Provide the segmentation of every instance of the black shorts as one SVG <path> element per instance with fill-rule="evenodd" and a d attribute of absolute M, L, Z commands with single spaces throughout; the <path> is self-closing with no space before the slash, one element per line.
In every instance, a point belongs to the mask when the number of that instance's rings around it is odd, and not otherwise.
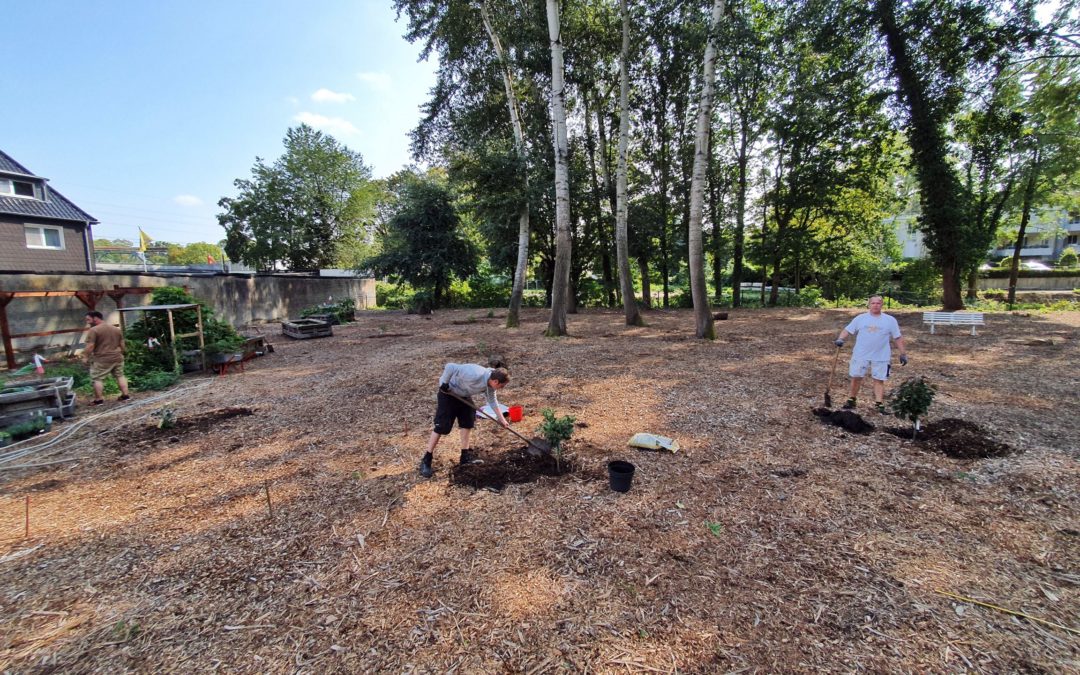
<path fill-rule="evenodd" d="M 451 432 L 455 419 L 461 429 L 472 429 L 475 425 L 475 410 L 465 403 L 439 390 L 437 408 L 434 421 L 434 431 L 441 435 L 447 435 Z"/>

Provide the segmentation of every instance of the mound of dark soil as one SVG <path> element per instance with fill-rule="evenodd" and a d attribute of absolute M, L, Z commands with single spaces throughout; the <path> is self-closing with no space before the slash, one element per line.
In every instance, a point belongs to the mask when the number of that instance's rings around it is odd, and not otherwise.
<path fill-rule="evenodd" d="M 508 484 L 526 483 L 535 481 L 542 476 L 559 476 L 569 474 L 577 470 L 577 463 L 565 454 L 557 464 L 554 455 L 529 453 L 526 445 L 497 457 L 481 456 L 485 463 L 466 465 L 455 465 L 450 471 L 450 484 L 500 491 Z"/>
<path fill-rule="evenodd" d="M 917 435 L 915 441 L 926 449 L 960 459 L 975 459 L 1007 456 L 1019 452 L 1016 448 L 990 438 L 985 430 L 975 423 L 960 419 L 946 418 L 926 425 Z M 887 432 L 906 439 L 911 439 L 912 429 L 908 428 L 887 428 Z"/>
<path fill-rule="evenodd" d="M 245 407 L 226 407 L 194 415 L 185 415 L 176 417 L 174 424 L 171 428 L 162 429 L 152 425 L 139 426 L 124 434 L 120 434 L 109 444 L 114 448 L 129 448 L 141 444 L 152 443 L 164 438 L 177 440 L 187 434 L 200 432 L 206 433 L 212 430 L 223 421 L 240 416 L 248 416 L 254 413 L 253 409 Z"/>
<path fill-rule="evenodd" d="M 864 434 L 872 432 L 875 428 L 874 425 L 866 421 L 858 414 L 849 410 L 840 410 L 834 411 L 828 408 L 815 408 L 811 411 L 821 419 L 822 423 L 838 426 L 852 433 Z"/>

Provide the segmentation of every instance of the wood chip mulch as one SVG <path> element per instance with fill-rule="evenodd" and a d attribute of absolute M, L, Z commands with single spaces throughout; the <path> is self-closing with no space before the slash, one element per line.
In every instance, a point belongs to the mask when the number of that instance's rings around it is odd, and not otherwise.
<path fill-rule="evenodd" d="M 131 403 L 86 408 L 33 442 L 40 450 L 0 464 L 0 670 L 7 672 L 569 672 L 1075 672 L 1080 669 L 1080 386 L 1080 313 L 990 314 L 978 337 L 957 329 L 930 336 L 916 312 L 897 312 L 912 359 L 890 382 L 921 374 L 940 391 L 927 420 L 927 439 L 963 434 L 1011 450 L 961 459 L 901 435 L 906 423 L 874 414 L 865 395 L 856 412 L 877 427 L 856 435 L 817 418 L 832 362 L 832 340 L 854 310 L 732 310 L 712 343 L 695 339 L 689 311 L 649 311 L 647 327 L 625 327 L 620 312 L 592 310 L 568 317 L 571 337 L 545 339 L 546 311 L 526 310 L 522 327 L 508 330 L 481 310 L 445 311 L 427 317 L 368 311 L 327 338 L 296 341 L 274 336 L 275 352 L 247 363 L 245 372 L 191 377 L 169 392 L 137 394 Z M 456 468 L 457 432 L 440 442 L 431 481 L 416 470 L 430 431 L 437 379 L 445 362 L 483 362 L 494 354 L 510 364 L 512 380 L 500 398 L 525 409 L 517 431 L 532 436 L 546 407 L 581 421 L 567 447 L 571 471 L 528 474 L 495 487 L 451 483 L 477 467 Z M 522 451 L 522 441 L 481 421 L 472 442 L 489 468 Z M 630 492 L 610 490 L 606 464 L 620 458 L 636 465 Z M 626 446 L 637 431 L 678 439 L 676 454 Z M 173 409 L 178 425 L 159 431 L 154 411 Z M 847 394 L 840 368 L 831 396 Z"/>

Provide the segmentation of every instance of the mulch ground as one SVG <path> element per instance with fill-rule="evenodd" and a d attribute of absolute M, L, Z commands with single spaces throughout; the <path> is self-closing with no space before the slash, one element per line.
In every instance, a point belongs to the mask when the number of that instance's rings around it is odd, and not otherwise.
<path fill-rule="evenodd" d="M 876 428 L 862 435 L 819 421 L 836 335 L 853 310 L 732 310 L 714 342 L 695 340 L 689 311 L 648 311 L 648 326 L 627 328 L 618 312 L 591 311 L 569 317 L 570 338 L 543 339 L 547 312 L 529 309 L 513 331 L 476 310 L 437 312 L 431 317 L 367 311 L 329 338 L 293 341 L 267 326 L 276 351 L 227 376 L 196 376 L 168 392 L 138 394 L 131 403 L 82 408 L 23 456 L 0 450 L 0 670 L 16 672 L 567 672 L 1063 672 L 1080 670 L 1080 425 L 1080 312 L 1031 315 L 990 314 L 978 337 L 953 328 L 929 336 L 916 312 L 898 313 L 912 359 L 891 382 L 921 374 L 940 391 L 916 440 L 908 423 L 875 414 L 863 399 L 855 412 Z M 430 431 L 437 379 L 445 362 L 482 362 L 494 354 L 510 363 L 512 379 L 502 403 L 525 406 L 517 431 L 533 436 L 546 406 L 580 421 L 557 470 L 525 451 L 521 440 L 481 421 L 472 442 L 485 463 L 457 468 L 456 432 L 439 444 L 433 480 L 415 471 Z M 610 490 L 606 464 L 620 458 L 636 465 L 630 492 Z M 626 446 L 636 431 L 678 439 L 676 454 Z M 161 408 L 174 410 L 177 426 L 158 430 Z M 842 401 L 846 386 L 838 374 L 831 397 Z"/>

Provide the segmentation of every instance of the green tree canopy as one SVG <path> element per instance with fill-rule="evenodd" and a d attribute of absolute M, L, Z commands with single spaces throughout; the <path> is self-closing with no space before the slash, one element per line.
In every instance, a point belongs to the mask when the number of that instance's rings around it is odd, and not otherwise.
<path fill-rule="evenodd" d="M 363 265 L 379 276 L 385 276 L 398 283 L 403 281 L 430 294 L 432 308 L 441 306 L 453 278 L 465 279 L 476 272 L 479 253 L 474 243 L 466 237 L 450 191 L 444 178 L 433 173 L 422 175 L 409 171 L 401 171 L 387 182 L 391 201 L 387 206 L 387 221 L 380 234 L 381 253 L 366 260 Z"/>
<path fill-rule="evenodd" d="M 209 263 L 210 257 L 219 265 L 223 259 L 222 249 L 217 245 L 204 242 L 197 242 L 185 245 L 169 244 L 168 263 L 174 265 L 197 265 Z"/>
<path fill-rule="evenodd" d="M 251 179 L 237 179 L 234 183 L 239 196 L 222 198 L 217 204 L 224 210 L 217 218 L 226 231 L 226 251 L 230 257 L 258 269 L 308 269 L 333 266 L 354 253 L 357 240 L 362 240 L 373 216 L 377 190 L 371 179 L 371 170 L 363 162 L 362 156 L 342 145 L 332 137 L 303 124 L 286 132 L 284 154 L 271 165 L 256 157 Z"/>

